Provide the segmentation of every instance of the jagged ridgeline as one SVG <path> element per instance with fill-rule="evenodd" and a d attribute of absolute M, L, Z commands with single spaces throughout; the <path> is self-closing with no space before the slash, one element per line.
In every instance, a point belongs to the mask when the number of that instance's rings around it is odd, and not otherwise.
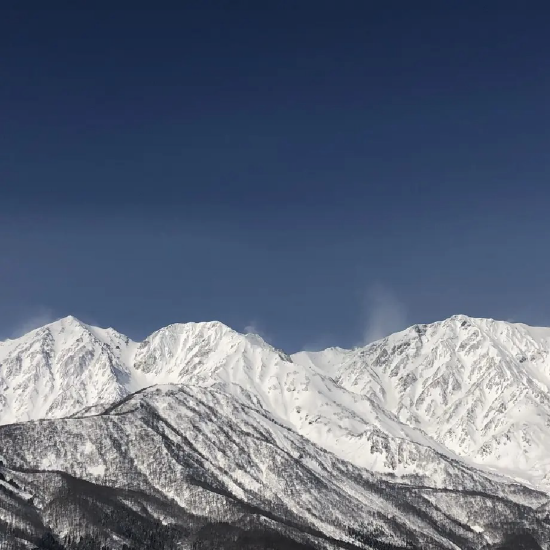
<path fill-rule="evenodd" d="M 166 326 L 138 344 L 110 329 L 101 329 L 67 318 L 0 345 L 0 484 L 0 549 L 64 548 L 207 549 L 379 548 L 384 549 L 550 549 L 550 509 L 547 486 L 550 471 L 549 370 L 550 330 L 457 316 L 444 322 L 414 327 L 363 348 L 286 355 L 256 336 L 240 334 L 217 322 Z"/>

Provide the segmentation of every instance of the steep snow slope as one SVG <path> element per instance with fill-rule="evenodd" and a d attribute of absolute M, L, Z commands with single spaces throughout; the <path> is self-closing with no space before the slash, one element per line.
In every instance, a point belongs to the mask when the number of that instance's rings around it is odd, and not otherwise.
<path fill-rule="evenodd" d="M 92 416 L 22 423 L 0 427 L 0 478 L 7 481 L 0 488 L 0 520 L 20 529 L 12 538 L 29 541 L 49 528 L 58 536 L 98 533 L 112 545 L 121 546 L 128 534 L 118 517 L 126 517 L 129 508 L 144 521 L 159 520 L 190 546 L 205 532 L 197 528 L 216 522 L 244 525 L 255 518 L 314 548 L 373 548 L 399 549 L 408 542 L 412 548 L 477 550 L 495 547 L 513 533 L 526 531 L 548 549 L 550 528 L 545 522 L 546 495 L 513 484 L 494 481 L 459 464 L 450 464 L 448 486 L 442 490 L 382 477 L 356 467 L 279 424 L 271 415 L 223 392 L 189 385 L 150 387 Z"/>
<path fill-rule="evenodd" d="M 357 395 L 339 386 L 329 377 L 323 375 L 315 368 L 294 364 L 289 356 L 273 348 L 258 336 L 240 334 L 219 323 L 199 323 L 169 326 L 157 332 L 140 344 L 135 354 L 133 363 L 134 377 L 146 385 L 156 382 L 193 384 L 220 389 L 237 397 L 246 403 L 264 408 L 281 423 L 356 464 L 375 470 L 400 474 L 411 473 L 427 475 L 437 481 L 446 475 L 438 453 L 448 454 L 447 450 L 416 430 L 404 425 L 369 397 Z"/>
<path fill-rule="evenodd" d="M 126 394 L 123 386 L 129 377 L 123 352 L 129 347 L 129 340 L 111 329 L 104 330 L 86 326 L 71 316 L 31 332 L 20 338 L 0 343 L 0 420 L 3 424 L 17 421 L 47 417 L 61 417 L 92 403 L 113 401 Z"/>
<path fill-rule="evenodd" d="M 355 393 L 369 397 L 408 425 L 419 428 L 450 450 L 477 463 L 494 467 L 505 473 L 549 484 L 550 474 L 550 329 L 536 328 L 487 319 L 474 319 L 460 315 L 429 325 L 417 325 L 362 348 L 351 350 L 331 349 L 315 353 L 303 352 L 293 355 L 294 362 L 309 367 L 316 366 L 331 376 L 342 386 Z"/>
<path fill-rule="evenodd" d="M 138 344 L 113 330 L 91 327 L 70 316 L 32 332 L 19 339 L 0 343 L 0 423 L 7 423 L 31 419 L 65 417 L 85 408 L 115 401 L 145 387 L 157 384 L 190 384 L 222 391 L 274 417 L 279 423 L 354 464 L 375 471 L 400 475 L 421 475 L 433 486 L 444 486 L 448 481 L 448 463 L 459 458 L 549 488 L 550 482 L 550 330 L 489 320 L 459 316 L 431 325 L 418 325 L 363 348 L 348 350 L 334 348 L 316 353 L 300 353 L 290 357 L 255 335 L 242 335 L 217 322 L 177 324 L 162 328 Z"/>
<path fill-rule="evenodd" d="M 377 471 L 428 476 L 432 483 L 442 483 L 447 474 L 442 455 L 453 455 L 422 433 L 405 425 L 371 398 L 348 391 L 313 367 L 296 365 L 289 356 L 271 346 L 257 335 L 242 335 L 218 322 L 175 324 L 157 331 L 139 345 L 110 329 L 104 330 L 90 327 L 69 316 L 0 347 L 0 387 L 5 398 L 0 404 L 0 417 L 3 423 L 32 419 L 68 416 L 83 408 L 112 401 L 148 386 L 161 383 L 192 384 L 220 389 L 237 397 L 245 403 L 265 409 L 281 423 L 356 464 Z"/>

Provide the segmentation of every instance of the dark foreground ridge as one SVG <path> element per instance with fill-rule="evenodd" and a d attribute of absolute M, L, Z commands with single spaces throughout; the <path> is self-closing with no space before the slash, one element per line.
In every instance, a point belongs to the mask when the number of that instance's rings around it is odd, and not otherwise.
<path fill-rule="evenodd" d="M 518 484 L 494 480 L 455 461 L 448 461 L 444 487 L 438 487 L 427 476 L 383 476 L 355 466 L 279 424 L 271 415 L 218 390 L 182 385 L 147 389 L 91 415 L 0 426 L 0 550 L 48 549 L 53 550 L 218 550 L 306 550 L 412 549 L 425 550 L 549 550 L 550 518 L 547 495 Z"/>

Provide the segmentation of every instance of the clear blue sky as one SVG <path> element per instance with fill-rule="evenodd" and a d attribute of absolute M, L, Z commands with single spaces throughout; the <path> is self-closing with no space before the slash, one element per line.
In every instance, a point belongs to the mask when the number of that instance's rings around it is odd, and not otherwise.
<path fill-rule="evenodd" d="M 247 1 L 186 1 L 179 10 L 113 10 L 96 5 L 94 9 L 3 8 L 0 20 L 0 336 L 9 336 L 42 320 L 71 314 L 102 326 L 111 325 L 137 339 L 170 322 L 218 319 L 238 329 L 254 326 L 275 344 L 291 351 L 305 346 L 354 345 L 375 333 L 402 328 L 404 324 L 435 321 L 456 313 L 550 324 L 549 182 L 550 170 L 550 5 L 546 2 L 425 2 Z"/>

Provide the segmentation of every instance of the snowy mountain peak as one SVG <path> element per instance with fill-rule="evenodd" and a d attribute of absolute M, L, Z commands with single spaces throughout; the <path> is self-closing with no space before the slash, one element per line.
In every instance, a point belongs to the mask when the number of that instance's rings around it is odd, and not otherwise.
<path fill-rule="evenodd" d="M 478 335 L 482 335 L 495 343 L 503 342 L 506 346 L 510 345 L 519 348 L 527 344 L 533 346 L 550 346 L 550 328 L 542 327 L 533 327 L 519 323 L 514 323 L 486 318 L 476 318 L 463 315 L 455 315 L 444 320 L 428 324 L 416 324 L 396 333 L 362 347 L 356 348 L 352 351 L 365 351 L 400 342 L 409 342 L 413 340 L 429 341 L 433 344 L 457 339 L 474 338 Z M 334 348 L 329 350 L 332 354 Z"/>
<path fill-rule="evenodd" d="M 330 350 L 313 354 L 296 354 L 294 362 L 314 365 L 328 373 L 343 387 L 354 393 L 369 397 L 384 409 L 394 413 L 401 422 L 421 430 L 453 452 L 467 459 L 517 475 L 526 475 L 548 483 L 550 476 L 550 329 L 457 315 L 443 321 L 426 325 L 417 325 L 361 348 L 340 353 Z"/>
<path fill-rule="evenodd" d="M 269 412 L 279 423 L 359 466 L 378 471 L 415 474 L 428 471 L 442 477 L 447 459 L 457 458 L 550 485 L 550 329 L 457 315 L 436 323 L 416 325 L 359 349 L 330 348 L 319 352 L 302 352 L 289 356 L 264 341 L 260 336 L 240 333 L 219 322 L 173 324 L 160 329 L 138 344 L 113 329 L 99 329 L 68 316 L 15 340 L 0 343 L 0 416 L 2 423 L 72 415 L 84 408 L 110 403 L 149 386 L 161 384 L 183 384 L 222 391 L 247 404 Z"/>
<path fill-rule="evenodd" d="M 237 333 L 232 328 L 219 321 L 214 320 L 214 321 L 193 322 L 181 323 L 173 323 L 156 331 L 153 334 L 160 331 L 169 330 L 179 332 L 201 332 L 205 333 L 208 332 L 218 334 L 218 335 L 230 333 Z"/>
<path fill-rule="evenodd" d="M 125 366 L 121 360 L 121 351 L 130 341 L 113 330 L 91 327 L 72 317 L 66 317 L 35 330 L 22 337 L 0 343 L 0 417 L 3 423 L 46 417 L 63 416 L 74 412 L 75 407 L 83 407 L 95 402 L 120 398 L 123 393 L 119 383 L 126 375 Z"/>
<path fill-rule="evenodd" d="M 229 346 L 233 345 L 237 342 L 243 343 L 246 341 L 253 345 L 273 349 L 275 349 L 260 336 L 252 333 L 244 334 L 237 331 L 219 321 L 204 322 L 175 323 L 162 328 L 156 331 L 148 337 L 140 344 L 140 348 L 146 347 L 152 342 L 158 342 L 162 341 L 172 346 L 177 340 L 182 346 L 186 342 L 196 341 L 208 346 L 217 346 L 223 343 Z"/>

